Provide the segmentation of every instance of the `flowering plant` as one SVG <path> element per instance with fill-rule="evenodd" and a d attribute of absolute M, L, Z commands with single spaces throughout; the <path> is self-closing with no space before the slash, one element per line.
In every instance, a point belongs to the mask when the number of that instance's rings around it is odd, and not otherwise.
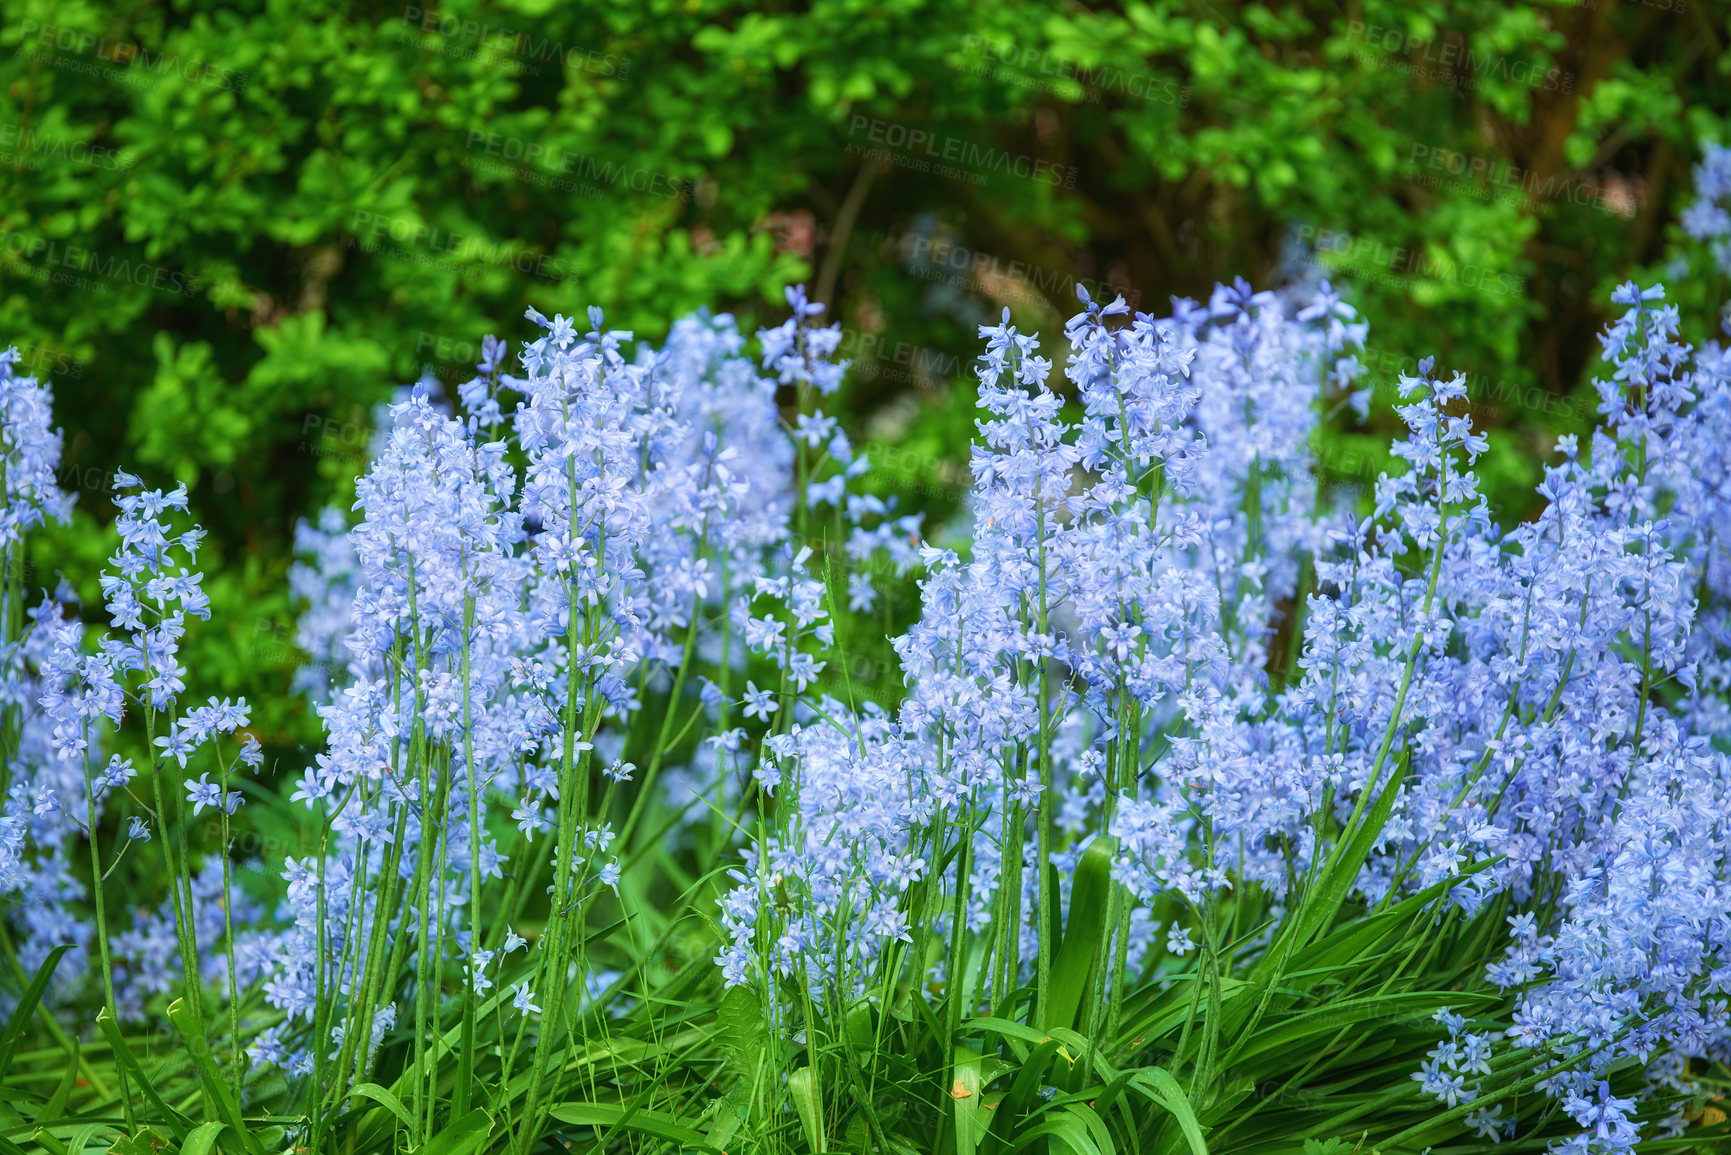
<path fill-rule="evenodd" d="M 303 639 L 327 744 L 276 798 L 242 701 L 190 706 L 177 643 L 204 603 L 186 495 L 119 478 L 119 548 L 102 583 L 112 633 L 86 628 L 70 590 L 31 591 L 18 560 L 23 533 L 64 511 L 46 386 L 3 370 L 5 800 L 0 862 L 10 994 L 0 1073 L 32 1016 L 65 1074 L 20 1074 L 19 1134 L 184 1148 L 531 1152 L 544 1141 L 709 1150 L 1277 1152 L 1365 1136 L 1386 1152 L 1501 1142 L 1593 1153 L 1724 1141 L 1723 1114 L 1704 1111 L 1731 1053 L 1731 762 L 1728 758 L 1731 366 L 1722 347 L 1687 348 L 1660 289 L 1619 288 L 1593 437 L 1559 439 L 1535 519 L 1505 527 L 1479 493 L 1464 379 L 1425 362 L 1400 380 L 1398 465 L 1358 496 L 1317 469 L 1321 431 L 1367 401 L 1356 356 L 1367 328 L 1333 289 L 1259 293 L 1240 281 L 1158 317 L 1081 294 L 1059 367 L 1009 318 L 980 328 L 979 421 L 964 523 L 934 545 L 917 518 L 855 487 L 870 465 L 820 406 L 843 378 L 838 330 L 796 289 L 786 322 L 748 342 L 729 315 L 685 317 L 656 349 L 604 324 L 528 313 L 541 332 L 515 356 L 495 337 L 450 407 L 419 385 L 388 409 L 348 527 L 339 513 L 302 528 Z M 893 642 L 906 692 L 883 702 L 857 692 L 847 637 L 888 587 L 916 579 L 920 614 Z M 155 844 L 163 867 L 127 887 L 125 931 L 105 895 L 133 842 Z M 282 838 L 255 864 L 230 851 L 248 794 Z M 92 1020 L 106 1050 L 100 1068 L 79 1050 Z M 183 1064 L 147 1060 L 166 1041 Z"/>

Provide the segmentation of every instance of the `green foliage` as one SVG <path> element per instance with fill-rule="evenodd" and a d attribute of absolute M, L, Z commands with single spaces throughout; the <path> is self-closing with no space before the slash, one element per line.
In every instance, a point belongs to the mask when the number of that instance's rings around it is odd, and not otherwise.
<path fill-rule="evenodd" d="M 713 0 L 611 6 L 532 3 L 362 6 L 259 0 L 207 11 L 185 4 L 118 7 L 89 0 L 5 0 L 0 42 L 0 332 L 25 348 L 26 365 L 55 380 L 85 516 L 39 555 L 88 554 L 117 467 L 186 479 L 212 532 L 213 569 L 249 568 L 214 591 L 219 623 L 190 656 L 205 690 L 253 695 L 263 736 L 282 754 L 317 733 L 285 695 L 293 608 L 280 596 L 295 519 L 348 494 L 372 405 L 427 368 L 450 387 L 467 377 L 484 332 L 520 338 L 524 305 L 571 313 L 599 303 L 616 323 L 647 332 L 696 305 L 729 302 L 762 317 L 783 283 L 812 276 L 847 328 L 858 370 L 841 407 L 913 453 L 895 485 L 939 514 L 954 506 L 953 384 L 965 378 L 975 325 L 1005 304 L 1050 329 L 1068 312 L 1072 281 L 1136 289 L 1145 308 L 1243 272 L 1264 283 L 1282 277 L 1283 238 L 1297 233 L 1372 319 L 1371 375 L 1382 389 L 1427 351 L 1473 375 L 1480 422 L 1510 430 L 1484 472 L 1494 501 L 1524 493 L 1549 433 L 1583 427 L 1586 337 L 1601 324 L 1605 284 L 1659 260 L 1700 137 L 1724 134 L 1727 106 L 1724 4 L 1621 6 L 1367 3 L 1345 16 L 1330 6 L 1238 4 L 1202 11 L 1168 0 L 1083 9 L 1030 0 L 982 9 L 945 0 L 825 0 L 802 10 Z M 1341 447 L 1330 459 L 1362 485 L 1380 463 Z M 1692 277 L 1699 319 L 1723 286 Z"/>

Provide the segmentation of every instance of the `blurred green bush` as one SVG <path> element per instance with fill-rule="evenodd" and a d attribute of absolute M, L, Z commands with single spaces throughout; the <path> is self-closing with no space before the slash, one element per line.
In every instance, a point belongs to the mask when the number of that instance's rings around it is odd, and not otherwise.
<path fill-rule="evenodd" d="M 1076 281 L 1098 294 L 1122 287 L 1146 311 L 1240 273 L 1262 284 L 1319 273 L 1345 283 L 1373 325 L 1366 361 L 1379 388 L 1375 436 L 1341 436 L 1323 455 L 1344 484 L 1375 476 L 1395 374 L 1428 353 L 1472 376 L 1477 421 L 1500 430 L 1483 470 L 1495 501 L 1519 503 L 1554 432 L 1585 427 L 1587 358 L 1613 281 L 1662 271 L 1700 137 L 1723 137 L 1731 107 L 1726 2 L 1454 3 L 1133 3 L 1092 8 L 1046 0 L 818 0 L 803 6 L 707 0 L 561 5 L 545 0 L 419 5 L 276 0 L 214 4 L 4 0 L 0 28 L 0 339 L 20 345 L 27 369 L 53 380 L 68 441 L 63 482 L 81 493 L 77 525 L 38 545 L 41 565 L 93 576 L 106 549 L 107 483 L 117 467 L 187 480 L 212 538 L 206 559 L 216 619 L 188 642 L 195 691 L 250 694 L 260 726 L 279 751 L 313 732 L 283 688 L 295 658 L 285 577 L 296 519 L 348 497 L 365 455 L 370 409 L 396 386 L 431 372 L 449 388 L 469 377 L 483 333 L 524 336 L 523 307 L 572 313 L 598 303 L 613 322 L 658 337 L 671 317 L 704 304 L 776 319 L 781 285 L 806 278 L 842 319 L 856 370 L 840 406 L 881 465 L 880 486 L 939 514 L 953 508 L 971 421 L 974 326 L 1006 305 L 1050 333 L 1070 311 Z M 1679 289 L 1696 339 L 1726 287 L 1700 270 Z"/>

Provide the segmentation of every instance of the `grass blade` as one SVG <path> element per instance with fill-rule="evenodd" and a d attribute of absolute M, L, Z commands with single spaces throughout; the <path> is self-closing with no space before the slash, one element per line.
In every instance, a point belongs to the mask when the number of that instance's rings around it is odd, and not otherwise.
<path fill-rule="evenodd" d="M 1192 1155 L 1208 1155 L 1208 1149 L 1199 1122 L 1183 1089 L 1172 1075 L 1161 1067 L 1139 1069 L 1132 1075 L 1131 1086 L 1173 1115 L 1189 1145 Z"/>
<path fill-rule="evenodd" d="M 484 1146 L 490 1137 L 492 1128 L 492 1117 L 484 1108 L 475 1108 L 463 1117 L 448 1124 L 439 1133 L 420 1149 L 418 1155 L 470 1155 Z"/>
<path fill-rule="evenodd" d="M 614 1104 L 582 1103 L 562 1103 L 551 1108 L 549 1114 L 559 1121 L 576 1126 L 595 1126 L 633 1131 L 702 1151 L 715 1151 L 700 1133 L 679 1123 L 674 1117 L 663 1112 Z"/>
<path fill-rule="evenodd" d="M 813 1067 L 807 1066 L 791 1072 L 788 1077 L 788 1090 L 795 1104 L 807 1141 L 814 1152 L 821 1154 L 827 1151 L 819 1092 Z"/>
<path fill-rule="evenodd" d="M 955 1080 L 951 1093 L 954 1100 L 957 1155 L 975 1155 L 981 1140 L 989 1126 L 982 1098 L 981 1055 L 965 1050 L 960 1056 L 955 1071 Z"/>
<path fill-rule="evenodd" d="M 1396 761 L 1394 770 L 1357 829 L 1349 831 L 1350 837 L 1338 846 L 1326 863 L 1315 889 L 1302 900 L 1297 915 L 1287 927 L 1296 945 L 1301 947 L 1330 925 L 1378 840 L 1404 785 L 1407 771 L 1407 758 Z"/>
<path fill-rule="evenodd" d="M 68 1102 L 78 1080 L 79 1070 L 79 1057 L 81 1045 L 74 1035 L 72 1052 L 64 1074 L 57 1088 L 37 1118 L 55 1119 L 63 1116 Z"/>
<path fill-rule="evenodd" d="M 1050 996 L 1042 1001 L 1047 1010 L 1045 1021 L 1047 1027 L 1074 1027 L 1085 998 L 1102 940 L 1111 882 L 1111 864 L 1115 847 L 1112 839 L 1101 835 L 1091 843 L 1078 865 L 1073 880 L 1068 924 L 1065 928 L 1052 965 Z"/>
<path fill-rule="evenodd" d="M 414 1121 L 409 1111 L 399 1098 L 387 1088 L 372 1082 L 363 1082 L 350 1087 L 350 1093 L 370 1100 L 389 1110 L 407 1127 L 413 1132 Z"/>
<path fill-rule="evenodd" d="M 168 1007 L 168 1017 L 181 1035 L 202 1084 L 225 1122 L 233 1129 L 247 1149 L 257 1155 L 263 1155 L 248 1128 L 230 1088 L 217 1066 L 206 1039 L 193 1020 L 192 1012 L 181 999 L 176 999 Z"/>
<path fill-rule="evenodd" d="M 220 1121 L 209 1121 L 198 1126 L 191 1131 L 181 1146 L 179 1155 L 208 1155 L 215 1150 L 217 1137 L 226 1125 Z"/>
<path fill-rule="evenodd" d="M 23 1029 L 33 1014 L 59 962 L 73 944 L 62 944 L 52 949 L 23 992 L 0 1037 L 0 1080 L 2 1080 L 23 1036 Z"/>
<path fill-rule="evenodd" d="M 104 1007 L 97 1015 L 97 1025 L 109 1042 L 116 1062 L 137 1084 L 146 1101 L 155 1109 L 158 1120 L 169 1129 L 175 1140 L 183 1141 L 191 1128 L 191 1122 L 183 1115 L 169 1106 L 160 1096 L 131 1051 L 117 1025 Z"/>

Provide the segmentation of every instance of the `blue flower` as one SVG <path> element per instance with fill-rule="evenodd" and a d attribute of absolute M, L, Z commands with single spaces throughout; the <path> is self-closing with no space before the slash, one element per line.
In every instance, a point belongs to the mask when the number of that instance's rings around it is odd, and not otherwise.
<path fill-rule="evenodd" d="M 745 717 L 767 719 L 778 709 L 774 691 L 759 689 L 749 680 L 743 698 Z"/>
<path fill-rule="evenodd" d="M 199 815 L 206 806 L 223 809 L 222 791 L 219 785 L 210 783 L 206 771 L 197 782 L 188 778 L 185 783 L 187 790 L 186 800 L 194 805 L 194 816 Z"/>

